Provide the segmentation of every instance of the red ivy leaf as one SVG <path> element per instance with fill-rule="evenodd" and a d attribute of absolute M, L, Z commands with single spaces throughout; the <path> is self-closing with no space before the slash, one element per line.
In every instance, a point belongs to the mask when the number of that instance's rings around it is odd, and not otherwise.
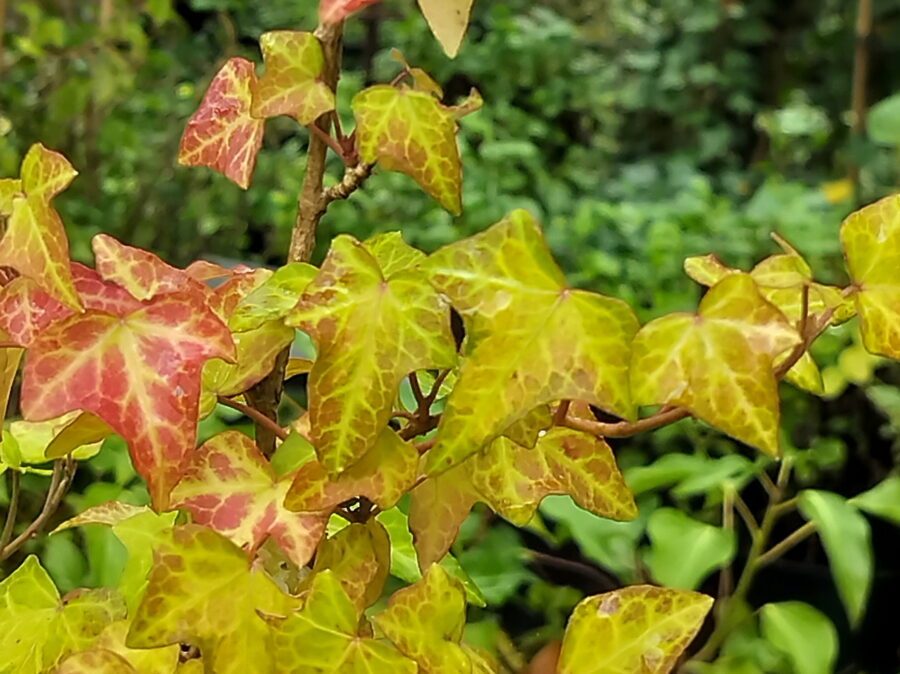
<path fill-rule="evenodd" d="M 166 509 L 169 493 L 181 474 L 185 458 L 195 447 L 202 362 L 212 358 L 230 359 L 235 351 L 228 329 L 195 294 L 175 293 L 154 298 L 132 313 L 120 317 L 92 309 L 51 325 L 33 341 L 25 368 L 22 391 L 22 406 L 26 418 L 36 421 L 47 420 L 77 409 L 92 413 L 104 420 L 128 442 L 136 469 L 147 481 L 155 507 Z"/>
<path fill-rule="evenodd" d="M 292 480 L 290 476 L 278 481 L 270 465 L 249 437 L 237 431 L 227 431 L 212 438 L 196 451 L 182 479 L 172 492 L 173 505 L 189 510 L 196 522 L 210 527 L 246 549 L 254 550 L 271 536 L 298 566 L 303 567 L 312 557 L 325 532 L 327 513 L 300 514 L 286 510 L 282 504 Z"/>
<path fill-rule="evenodd" d="M 376 3 L 380 0 L 322 0 L 320 6 L 320 18 L 323 23 L 337 23 L 343 20 L 350 15 Z"/>
<path fill-rule="evenodd" d="M 251 116 L 252 88 L 257 81 L 254 63 L 242 58 L 231 58 L 214 78 L 199 108 L 189 121 L 182 137 L 178 159 L 180 164 L 187 166 L 207 166 L 223 174 L 245 190 L 249 186 L 263 138 L 264 120 Z"/>

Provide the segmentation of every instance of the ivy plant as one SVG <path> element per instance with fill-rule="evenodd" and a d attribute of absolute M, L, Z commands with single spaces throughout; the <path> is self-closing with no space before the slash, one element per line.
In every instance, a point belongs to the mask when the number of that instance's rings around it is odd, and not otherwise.
<path fill-rule="evenodd" d="M 349 198 L 375 170 L 405 173 L 451 214 L 462 209 L 462 169 L 456 135 L 460 123 L 483 104 L 479 93 L 448 103 L 438 82 L 397 55 L 398 76 L 356 93 L 351 106 L 356 129 L 345 134 L 335 105 L 344 20 L 376 0 L 323 0 L 316 32 L 276 31 L 261 36 L 262 67 L 240 57 L 225 62 L 184 131 L 178 159 L 182 165 L 210 167 L 245 189 L 251 184 L 267 118 L 288 115 L 310 131 L 309 153 L 288 260 L 277 270 L 195 263 L 182 270 L 102 233 L 93 239 L 94 268 L 71 262 L 65 228 L 53 202 L 78 175 L 65 156 L 35 143 L 16 177 L 0 180 L 0 406 L 4 411 L 21 368 L 21 419 L 3 428 L 0 461 L 11 496 L 0 538 L 0 561 L 12 557 L 48 525 L 79 467 L 111 435 L 121 436 L 149 492 L 149 506 L 110 502 L 87 509 L 56 531 L 89 525 L 109 526 L 129 553 L 116 587 L 61 594 L 32 555 L 0 584 L 0 672 L 448 672 L 500 672 L 501 663 L 463 638 L 468 605 L 484 604 L 484 595 L 449 552 L 469 512 L 479 501 L 516 526 L 528 526 L 546 496 L 568 495 L 587 513 L 624 523 L 640 516 L 634 492 L 623 477 L 608 439 L 628 438 L 692 416 L 762 455 L 755 476 L 770 492 L 763 521 L 756 523 L 735 487 L 724 492 L 721 527 L 699 523 L 675 509 L 659 509 L 650 517 L 651 571 L 672 587 L 637 584 L 585 599 L 576 606 L 550 668 L 565 674 L 670 671 L 683 662 L 701 672 L 746 620 L 746 597 L 758 571 L 808 535 L 820 535 L 851 624 L 861 621 L 873 576 L 866 513 L 898 521 L 897 476 L 852 499 L 812 489 L 789 495 L 790 459 L 783 458 L 779 429 L 779 381 L 821 394 L 821 374 L 808 349 L 829 328 L 858 316 L 864 346 L 871 354 L 900 360 L 900 196 L 889 197 L 848 217 L 839 232 L 851 281 L 845 288 L 818 283 L 801 254 L 789 244 L 748 272 L 729 268 L 711 256 L 686 260 L 685 272 L 708 289 L 696 312 L 666 315 L 641 326 L 632 308 L 618 299 L 568 286 L 533 216 L 521 209 L 479 234 L 426 256 L 392 232 L 363 241 L 338 235 L 318 269 L 309 263 L 318 223 L 333 202 Z M 798 672 L 827 672 L 836 654 L 834 629 L 826 618 L 805 604 L 786 602 L 761 608 L 762 631 Z M 688 650 L 715 603 L 695 589 L 706 575 L 732 564 L 736 512 L 752 534 L 752 546 L 734 588 L 725 576 L 705 641 Z M 449 56 L 460 49 L 473 0 L 419 1 L 428 22 Z M 231 429 L 198 445 L 198 424 L 219 405 L 232 407 L 256 424 L 255 438 Z M 31 474 L 50 478 L 45 504 L 35 520 L 19 522 L 21 480 Z M 285 427 L 278 413 L 285 380 L 298 376 L 304 377 L 309 408 Z M 796 508 L 809 522 L 779 542 L 771 541 L 777 519 Z M 291 352 L 299 331 L 315 345 L 312 359 Z M 329 150 L 346 165 L 342 178 L 325 176 Z M 694 553 L 686 562 L 678 550 L 688 540 Z"/>

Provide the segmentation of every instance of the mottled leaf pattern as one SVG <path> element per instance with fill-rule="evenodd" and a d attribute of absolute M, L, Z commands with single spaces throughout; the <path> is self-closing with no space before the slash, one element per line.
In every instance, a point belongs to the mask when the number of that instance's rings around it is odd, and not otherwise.
<path fill-rule="evenodd" d="M 324 67 L 324 56 L 320 42 L 312 33 L 295 31 L 275 31 L 262 34 L 260 44 L 265 63 L 265 73 L 257 80 L 251 80 L 252 98 L 251 114 L 257 118 L 267 118 L 282 115 L 292 115 L 301 125 L 308 125 L 314 122 L 318 117 L 334 108 L 334 94 L 321 79 Z"/>
<path fill-rule="evenodd" d="M 210 530 L 196 525 L 175 528 L 172 543 L 163 545 L 156 553 L 145 595 L 135 613 L 126 641 L 129 648 L 152 648 L 185 642 L 198 644 L 202 651 L 207 668 L 217 674 L 244 674 L 248 672 L 275 674 L 284 670 L 276 667 L 273 659 L 271 631 L 259 614 L 286 615 L 294 606 L 294 600 L 282 593 L 264 573 L 251 569 L 245 554 L 225 538 Z"/>
<path fill-rule="evenodd" d="M 453 367 L 456 359 L 455 345 L 450 328 L 449 308 L 420 271 L 406 268 L 386 276 L 366 246 L 348 236 L 339 236 L 334 241 L 320 272 L 307 288 L 287 322 L 307 332 L 316 343 L 318 356 L 310 374 L 309 386 L 311 437 L 323 466 L 332 475 L 338 474 L 363 457 L 373 446 L 388 422 L 402 379 L 410 372 L 421 369 Z"/>
<path fill-rule="evenodd" d="M 434 674 L 453 674 L 472 671 L 472 657 L 469 651 L 461 645 L 466 613 L 466 595 L 462 584 L 439 566 L 433 564 L 420 581 L 392 595 L 387 608 L 374 618 L 376 625 L 397 647 L 400 651 L 417 662 L 422 670 Z"/>
<path fill-rule="evenodd" d="M 448 211 L 457 215 L 461 212 L 462 167 L 456 138 L 457 118 L 452 109 L 444 106 L 430 93 L 384 85 L 377 85 L 360 92 L 353 100 L 352 106 L 357 122 L 357 133 L 360 155 L 365 162 L 378 164 L 387 170 L 398 171 L 410 176 Z"/>
<path fill-rule="evenodd" d="M 278 480 L 266 459 L 248 436 L 236 431 L 226 431 L 210 439 L 194 453 L 185 469 L 183 477 L 171 494 L 173 505 L 189 510 L 195 522 L 208 526 L 226 536 L 236 544 L 251 551 L 259 547 L 267 538 L 272 537 L 296 565 L 302 567 L 311 559 L 325 531 L 326 516 L 294 513 L 284 508 L 282 504 L 291 482 L 289 478 Z"/>
<path fill-rule="evenodd" d="M 328 570 L 315 574 L 302 609 L 277 624 L 275 639 L 275 656 L 280 672 L 309 672 L 351 674 L 373 674 L 377 672 L 396 674 L 416 674 L 418 669 L 415 663 L 402 655 L 387 640 L 368 638 L 360 627 L 361 611 L 348 596 L 337 576 Z"/>
<path fill-rule="evenodd" d="M 330 511 L 339 504 L 354 497 L 364 496 L 383 509 L 392 508 L 416 481 L 419 454 L 414 446 L 401 440 L 393 430 L 385 429 L 375 445 L 355 464 L 334 479 L 330 477 L 322 464 L 317 461 L 306 463 L 297 472 L 285 499 L 285 507 L 291 510 L 313 512 L 326 510 Z"/>
<path fill-rule="evenodd" d="M 457 55 L 468 26 L 470 14 L 475 0 L 418 0 L 419 5 L 430 27 L 447 54 L 452 58 Z"/>
<path fill-rule="evenodd" d="M 545 496 L 553 494 L 570 494 L 580 506 L 600 516 L 618 520 L 631 520 L 638 514 L 633 497 L 617 467 L 611 450 L 605 442 L 592 436 L 564 428 L 553 428 L 541 438 L 534 449 L 523 447 L 506 438 L 498 438 L 490 446 L 449 471 L 427 480 L 413 491 L 409 515 L 420 563 L 423 569 L 445 556 L 457 535 L 460 526 L 476 501 L 485 502 L 496 512 L 518 526 L 527 525 Z"/>
<path fill-rule="evenodd" d="M 188 453 L 194 449 L 202 362 L 215 357 L 230 358 L 234 350 L 229 331 L 196 296 L 174 293 L 156 297 L 139 310 L 122 317 L 91 310 L 53 324 L 33 342 L 25 368 L 22 391 L 22 405 L 25 417 L 38 421 L 53 418 L 74 410 L 89 411 L 105 421 L 128 442 L 137 471 L 147 479 L 155 506 L 163 510 Z"/>
<path fill-rule="evenodd" d="M 107 624 L 125 617 L 125 605 L 118 596 L 106 590 L 80 591 L 61 599 L 52 581 L 35 556 L 29 556 L 21 566 L 0 583 L 0 651 L 3 655 L 0 664 L 0 671 L 12 674 L 40 674 L 51 668 L 70 653 L 89 648 Z"/>
<path fill-rule="evenodd" d="M 484 447 L 540 405 L 564 399 L 584 400 L 627 419 L 633 417 L 628 381 L 630 343 L 639 325 L 626 303 L 592 293 L 568 288 L 542 237 L 537 224 L 527 212 L 518 211 L 485 232 L 436 252 L 426 263 L 433 284 L 466 319 L 468 335 L 467 354 L 440 424 L 437 443 L 427 456 L 427 472 L 434 473 L 448 469 Z"/>
<path fill-rule="evenodd" d="M 848 268 L 857 291 L 855 296 L 864 344 L 869 352 L 900 360 L 900 246 L 900 195 L 894 195 L 883 199 L 850 215 L 844 222 L 841 229 L 841 239 Z"/>
<path fill-rule="evenodd" d="M 56 668 L 50 674 L 139 674 L 125 658 L 109 650 L 103 649 L 95 649 L 79 653 L 68 657 Z"/>
<path fill-rule="evenodd" d="M 244 58 L 232 58 L 225 64 L 212 81 L 199 108 L 189 120 L 182 138 L 178 158 L 180 164 L 188 166 L 207 166 L 221 173 L 244 189 L 249 187 L 263 138 L 264 120 L 251 116 L 252 90 L 256 81 L 255 65 Z"/>
<path fill-rule="evenodd" d="M 773 456 L 778 455 L 779 402 L 773 360 L 799 342 L 800 337 L 781 312 L 763 298 L 752 278 L 745 274 L 731 274 L 715 285 L 701 302 L 698 314 L 674 314 L 655 320 L 643 327 L 634 340 L 632 367 L 632 393 L 638 405 L 669 404 L 684 407 L 701 419 L 730 435 Z"/>
<path fill-rule="evenodd" d="M 565 636 L 558 670 L 560 674 L 632 674 L 639 672 L 650 674 L 666 674 L 672 670 L 682 653 L 696 635 L 713 603 L 711 598 L 698 593 L 647 586 L 633 586 L 586 599 L 577 606 L 570 619 Z"/>
<path fill-rule="evenodd" d="M 9 212 L 6 229 L 0 240 L 0 266 L 9 266 L 36 282 L 45 292 L 73 310 L 81 310 L 82 305 L 74 286 L 70 269 L 68 241 L 62 221 L 50 201 L 71 183 L 77 172 L 62 155 L 37 144 L 29 150 L 21 164 L 21 183 L 6 181 L 0 197 L 0 213 Z M 13 194 L 13 188 L 21 186 L 22 194 Z"/>

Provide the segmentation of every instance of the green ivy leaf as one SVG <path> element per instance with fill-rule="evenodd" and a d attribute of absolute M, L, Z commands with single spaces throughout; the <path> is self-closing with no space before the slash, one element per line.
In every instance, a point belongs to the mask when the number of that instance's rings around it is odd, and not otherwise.
<path fill-rule="evenodd" d="M 824 491 L 807 490 L 800 493 L 798 504 L 801 513 L 814 524 L 820 536 L 829 559 L 832 573 L 852 626 L 858 625 L 864 615 L 874 572 L 874 566 L 869 524 L 863 516 L 840 495 Z"/>
<path fill-rule="evenodd" d="M 107 590 L 80 591 L 69 595 L 63 601 L 46 571 L 41 566 L 36 556 L 32 555 L 7 578 L 0 583 L 0 652 L 4 653 L 0 671 L 12 674 L 41 674 L 54 666 L 67 654 L 90 648 L 106 625 L 125 616 L 125 606 L 119 596 Z"/>
<path fill-rule="evenodd" d="M 853 498 L 849 502 L 854 506 L 869 513 L 883 518 L 895 524 L 900 525 L 900 475 L 891 475 L 871 489 Z"/>
<path fill-rule="evenodd" d="M 640 672 L 648 674 L 664 674 L 672 670 L 681 654 L 694 638 L 713 603 L 712 598 L 696 593 L 649 586 L 634 586 L 586 599 L 577 606 L 570 619 L 563 642 L 558 674 L 608 674 L 612 672 Z"/>
<path fill-rule="evenodd" d="M 306 289 L 297 306 L 288 317 L 288 323 L 306 331 L 316 342 L 318 356 L 310 374 L 309 386 L 311 438 L 321 462 L 330 475 L 337 475 L 362 458 L 374 445 L 389 421 L 402 379 L 414 370 L 452 367 L 456 361 L 455 343 L 450 328 L 449 307 L 416 268 L 401 268 L 387 276 L 367 246 L 348 236 L 338 236 L 332 243 L 331 249 L 319 273 Z"/>
<path fill-rule="evenodd" d="M 427 455 L 426 470 L 430 475 L 449 469 L 484 447 L 539 406 L 564 399 L 584 400 L 627 419 L 635 414 L 629 395 L 628 370 L 630 343 L 639 326 L 633 313 L 624 302 L 568 287 L 548 248 L 534 219 L 526 211 L 518 211 L 485 232 L 437 251 L 426 263 L 432 282 L 467 320 L 468 346 L 456 386 L 450 396 L 438 430 L 437 444 Z"/>
<path fill-rule="evenodd" d="M 723 568 L 732 562 L 736 551 L 736 540 L 734 532 L 701 522 L 673 508 L 660 508 L 652 513 L 648 522 L 647 531 L 651 544 L 646 560 L 654 579 L 667 586 L 679 589 L 691 590 L 697 588 L 712 571 Z"/>
<path fill-rule="evenodd" d="M 303 292 L 319 271 L 311 265 L 303 263 L 292 263 L 280 268 L 269 278 L 243 298 L 231 314 L 228 320 L 229 327 L 236 332 L 243 332 L 255 329 L 270 321 L 282 320 L 296 304 Z"/>
<path fill-rule="evenodd" d="M 763 636 L 786 655 L 790 661 L 795 674 L 832 674 L 837 657 L 838 643 L 837 631 L 826 616 L 808 604 L 802 602 L 792 601 L 788 602 L 767 604 L 761 608 L 761 627 Z"/>
<path fill-rule="evenodd" d="M 874 142 L 884 145 L 893 146 L 900 146 L 900 93 L 897 93 L 878 102 L 871 107 L 867 115 L 866 126 L 869 136 Z"/>

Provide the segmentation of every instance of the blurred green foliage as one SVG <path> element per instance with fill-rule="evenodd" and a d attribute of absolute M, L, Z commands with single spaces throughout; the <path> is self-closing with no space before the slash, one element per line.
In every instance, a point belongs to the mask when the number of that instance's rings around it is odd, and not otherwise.
<path fill-rule="evenodd" d="M 467 43 L 456 61 L 446 59 L 408 0 L 385 0 L 348 25 L 340 108 L 368 81 L 389 79 L 397 72 L 388 50 L 398 46 L 410 62 L 428 70 L 454 100 L 477 86 L 487 105 L 462 125 L 465 214 L 454 220 L 401 174 L 379 173 L 348 201 L 332 205 L 319 235 L 319 257 L 334 234 L 347 232 L 363 238 L 377 231 L 402 230 L 408 242 L 428 250 L 485 228 L 513 208 L 527 207 L 543 220 L 549 241 L 573 283 L 622 298 L 644 319 L 693 306 L 701 290 L 681 272 L 685 256 L 715 252 L 731 265 L 747 268 L 775 248 L 768 235 L 775 230 L 801 250 L 823 281 L 840 282 L 838 225 L 853 206 L 898 189 L 900 178 L 900 0 L 879 0 L 869 50 L 870 133 L 854 137 L 850 112 L 856 3 L 848 0 L 570 0 L 478 2 Z M 278 265 L 286 252 L 304 168 L 305 132 L 287 119 L 270 124 L 252 188 L 243 193 L 217 174 L 174 165 L 180 133 L 219 64 L 232 55 L 258 59 L 256 40 L 266 29 L 314 27 L 317 2 L 302 0 L 17 0 L 10 5 L 0 62 L 0 175 L 15 175 L 23 152 L 36 140 L 67 153 L 82 175 L 59 200 L 77 258 L 90 258 L 89 238 L 101 230 L 181 264 L 205 255 Z M 614 523 L 588 515 L 565 498 L 550 497 L 524 535 L 478 511 L 466 525 L 454 551 L 491 606 L 471 629 L 493 644 L 500 626 L 515 632 L 518 647 L 529 652 L 562 632 L 565 617 L 581 595 L 644 578 L 694 587 L 747 546 L 717 528 L 724 494 L 751 485 L 765 463 L 744 457 L 734 443 L 691 421 L 615 447 L 627 478 L 639 496 L 642 517 L 634 523 Z M 827 334 L 815 347 L 832 400 L 825 403 L 784 388 L 784 444 L 795 462 L 797 483 L 852 494 L 869 487 L 897 464 L 900 453 L 900 377 L 863 352 L 851 324 Z M 121 571 L 124 551 L 108 530 L 53 535 L 42 551 L 43 561 L 61 588 L 104 584 Z M 761 639 L 780 620 L 800 620 L 804 610 L 771 603 L 761 626 L 751 619 L 729 640 L 717 672 L 790 672 L 796 652 Z M 140 502 L 146 498 L 121 448 L 110 442 L 82 473 L 67 506 L 76 511 L 112 498 Z M 842 663 L 867 657 L 864 646 L 849 650 L 840 611 L 823 599 L 816 604 L 843 629 Z M 40 508 L 41 480 L 27 475 L 28 507 Z M 697 565 L 682 556 L 683 540 L 704 540 Z M 235 422 L 225 411 L 206 423 L 219 427 Z M 340 176 L 340 162 L 332 156 L 331 174 Z"/>

